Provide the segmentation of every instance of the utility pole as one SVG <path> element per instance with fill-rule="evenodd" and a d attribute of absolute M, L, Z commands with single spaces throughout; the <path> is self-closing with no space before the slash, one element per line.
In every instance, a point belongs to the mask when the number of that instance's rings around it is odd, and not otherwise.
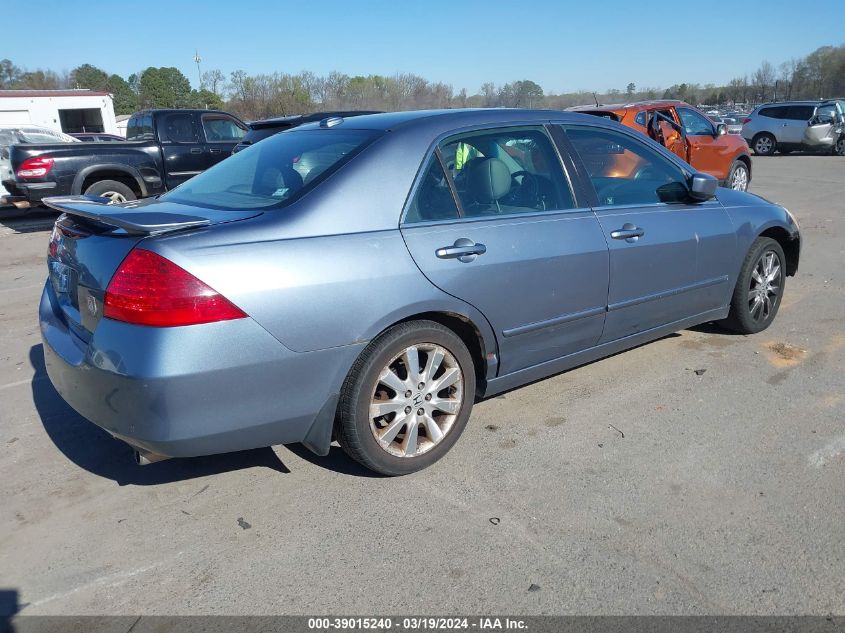
<path fill-rule="evenodd" d="M 195 49 L 195 55 L 193 59 L 197 65 L 199 83 L 198 88 L 200 91 L 202 88 L 202 77 L 200 67 L 200 63 L 202 60 L 198 53 L 198 49 Z"/>

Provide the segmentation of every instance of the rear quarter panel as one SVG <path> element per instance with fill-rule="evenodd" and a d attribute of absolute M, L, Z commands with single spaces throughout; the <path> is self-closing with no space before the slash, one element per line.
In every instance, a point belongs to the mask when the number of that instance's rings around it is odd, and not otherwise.
<path fill-rule="evenodd" d="M 307 237 L 285 237 L 284 222 L 278 222 L 269 214 L 261 219 L 215 227 L 188 235 L 165 237 L 148 241 L 145 247 L 158 252 L 191 272 L 239 306 L 289 349 L 300 353 L 367 342 L 394 323 L 423 312 L 448 312 L 471 321 L 483 337 L 485 350 L 496 352 L 495 336 L 483 315 L 469 305 L 439 290 L 424 277 L 412 260 L 399 229 Z"/>

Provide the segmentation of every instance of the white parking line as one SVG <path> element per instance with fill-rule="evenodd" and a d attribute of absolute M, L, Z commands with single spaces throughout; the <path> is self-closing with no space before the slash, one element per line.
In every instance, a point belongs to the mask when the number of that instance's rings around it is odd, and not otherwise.
<path fill-rule="evenodd" d="M 811 454 L 808 459 L 809 464 L 817 468 L 824 467 L 826 463 L 836 458 L 845 453 L 845 434 L 836 438 L 825 446 Z"/>
<path fill-rule="evenodd" d="M 4 289 L 0 289 L 0 293 L 19 291 L 30 289 L 39 288 L 43 287 L 43 283 L 39 284 L 36 284 L 17 287 L 8 288 Z"/>
<path fill-rule="evenodd" d="M 170 560 L 161 561 L 142 567 L 131 570 L 116 573 L 101 577 L 87 583 L 66 591 L 58 593 L 36 600 L 30 602 L 27 607 L 39 606 L 48 602 L 67 597 L 82 591 L 91 589 L 115 587 L 123 584 L 132 578 L 150 571 L 170 561 Z M 181 557 L 183 552 L 179 551 L 171 560 L 177 559 Z"/>
<path fill-rule="evenodd" d="M 43 375 L 37 377 L 10 383 L 4 385 L 0 385 L 0 391 L 23 385 L 28 385 L 34 382 L 38 382 L 47 378 L 48 377 Z"/>

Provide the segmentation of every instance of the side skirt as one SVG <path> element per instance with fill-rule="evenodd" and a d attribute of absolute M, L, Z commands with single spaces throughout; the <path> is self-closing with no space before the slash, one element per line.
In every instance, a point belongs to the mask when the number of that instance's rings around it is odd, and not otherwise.
<path fill-rule="evenodd" d="M 729 306 L 712 310 L 603 344 L 492 379 L 488 381 L 483 397 L 489 397 L 503 392 L 597 360 L 665 336 L 674 332 L 706 322 L 727 318 L 729 311 Z"/>

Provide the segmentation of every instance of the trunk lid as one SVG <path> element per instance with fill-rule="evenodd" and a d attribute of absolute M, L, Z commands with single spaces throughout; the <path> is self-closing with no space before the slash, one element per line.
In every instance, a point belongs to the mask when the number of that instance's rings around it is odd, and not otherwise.
<path fill-rule="evenodd" d="M 86 344 L 102 317 L 104 294 L 110 280 L 121 263 L 132 249 L 142 241 L 156 236 L 175 232 L 203 229 L 211 226 L 253 218 L 262 215 L 261 211 L 222 211 L 148 199 L 117 205 L 105 204 L 107 199 L 87 196 L 45 198 L 45 204 L 63 213 L 56 222 L 51 237 L 48 258 L 48 272 L 49 280 L 69 329 Z"/>

